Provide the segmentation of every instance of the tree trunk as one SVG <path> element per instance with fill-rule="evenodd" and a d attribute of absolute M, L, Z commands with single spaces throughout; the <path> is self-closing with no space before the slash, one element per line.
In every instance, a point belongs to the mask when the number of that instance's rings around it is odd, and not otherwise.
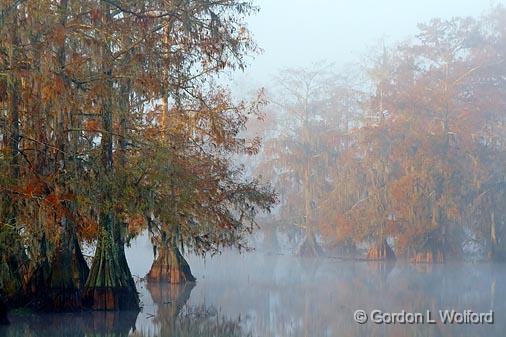
<path fill-rule="evenodd" d="M 440 264 L 445 262 L 445 258 L 443 252 L 439 249 L 428 249 L 423 251 L 416 254 L 411 260 L 414 263 L 425 263 L 432 264 L 436 263 Z"/>
<path fill-rule="evenodd" d="M 7 23 L 12 27 L 9 36 L 3 40 L 9 45 L 8 52 L 9 66 L 11 69 L 8 74 L 6 81 L 7 87 L 7 114 L 2 135 L 3 146 L 2 151 L 6 154 L 9 161 L 9 174 L 11 179 L 10 184 L 16 186 L 20 175 L 19 164 L 20 150 L 19 152 L 20 132 L 20 123 L 19 116 L 21 101 L 21 83 L 18 75 L 20 58 L 20 40 L 17 28 L 18 26 L 18 14 L 12 14 L 12 21 Z M 0 231 L 3 242 L 0 242 L 1 245 L 5 244 L 9 249 L 5 248 L 0 257 L 0 295 L 4 294 L 9 302 L 17 296 L 23 282 L 23 277 L 25 257 L 24 250 L 22 246 L 16 224 L 17 222 L 18 202 L 6 193 L 1 193 L 0 218 Z M 14 301 L 19 301 L 17 297 Z"/>
<path fill-rule="evenodd" d="M 281 249 L 278 238 L 277 233 L 277 231 L 275 227 L 271 225 L 269 225 L 264 228 L 263 234 L 264 233 L 263 247 L 265 251 L 272 253 L 278 253 Z"/>
<path fill-rule="evenodd" d="M 164 244 L 163 247 L 159 247 L 157 255 L 147 276 L 148 281 L 159 282 L 167 282 L 171 284 L 178 284 L 188 282 L 193 282 L 197 279 L 192 275 L 190 267 L 180 252 L 176 244 Z"/>
<path fill-rule="evenodd" d="M 101 232 L 98 239 L 96 251 L 89 277 L 86 283 L 83 304 L 97 310 L 139 310 L 139 297 L 125 256 L 123 234 L 124 224 L 118 221 L 113 209 L 109 208 L 113 200 L 111 181 L 115 174 L 113 162 L 113 107 L 114 81 L 112 77 L 113 67 L 113 57 L 108 36 L 103 36 L 101 72 L 106 76 L 101 101 L 102 132 L 101 145 L 102 168 L 105 179 L 101 194 L 101 201 L 103 209 L 101 210 L 100 221 Z M 101 0 L 101 5 L 105 14 L 103 18 L 105 27 L 112 23 L 111 12 L 109 3 Z"/>
<path fill-rule="evenodd" d="M 49 278 L 49 290 L 47 296 L 46 309 L 53 311 L 73 311 L 80 310 L 82 306 L 81 298 L 85 283 L 89 273 L 89 269 L 83 256 L 77 238 L 73 230 L 65 230 L 63 233 L 52 260 L 51 267 L 51 274 Z"/>
<path fill-rule="evenodd" d="M 124 247 L 115 240 L 114 227 L 119 225 L 113 217 L 109 215 L 102 220 L 103 228 L 97 243 L 97 247 L 90 274 L 87 281 L 83 299 L 83 304 L 95 310 L 139 310 L 139 300 L 135 285 L 124 254 Z"/>
<path fill-rule="evenodd" d="M 421 246 L 416 250 L 411 258 L 411 262 L 416 263 L 426 263 L 430 264 L 437 263 L 445 263 L 446 259 L 446 250 L 445 240 L 442 236 L 439 231 L 434 231 L 429 233 Z"/>
<path fill-rule="evenodd" d="M 10 323 L 7 316 L 7 306 L 2 296 L 0 294 L 0 325 L 7 325 Z"/>
<path fill-rule="evenodd" d="M 42 257 L 44 260 L 33 280 L 31 290 L 37 299 L 36 308 L 53 311 L 75 311 L 81 309 L 81 291 L 89 272 L 88 267 L 82 255 L 77 239 L 75 225 L 71 223 L 66 215 L 61 215 L 59 228 L 60 234 L 49 268 L 44 248 Z M 57 106 L 59 110 L 55 121 L 56 137 L 56 144 L 59 150 L 55 155 L 55 162 L 54 173 L 59 179 L 59 189 L 67 191 L 67 185 L 64 177 L 68 168 L 68 162 L 72 156 L 67 156 L 69 141 L 66 133 L 71 117 L 66 105 L 67 96 L 63 94 L 59 98 Z M 65 84 L 65 88 L 70 84 L 63 74 L 66 64 L 66 40 L 65 33 L 56 52 L 57 60 L 61 79 Z M 66 27 L 68 12 L 68 0 L 59 0 L 59 22 L 62 27 Z M 75 207 L 72 202 L 64 201 L 62 206 L 69 211 Z"/>
<path fill-rule="evenodd" d="M 319 257 L 323 255 L 323 251 L 316 239 L 314 232 L 311 229 L 307 234 L 304 240 L 300 246 L 296 255 L 302 257 Z"/>
<path fill-rule="evenodd" d="M 49 260 L 47 254 L 47 241 L 44 233 L 40 239 L 40 249 L 39 255 L 37 258 L 37 262 L 38 264 L 35 270 L 31 275 L 29 281 L 24 285 L 23 296 L 25 296 L 32 299 L 31 304 L 34 307 L 38 307 L 37 302 L 38 304 L 40 300 L 39 296 L 46 296 L 48 288 L 48 281 L 50 273 L 50 267 Z"/>
<path fill-rule="evenodd" d="M 378 242 L 371 247 L 370 248 L 367 255 L 367 259 L 369 260 L 378 261 L 383 261 L 388 260 L 392 261 L 397 259 L 394 252 L 386 240 L 386 239 L 381 240 L 383 241 Z"/>
<path fill-rule="evenodd" d="M 444 251 L 442 247 L 438 245 L 429 243 L 424 249 L 420 250 L 411 258 L 411 262 L 416 263 L 424 263 L 433 264 L 435 263 L 440 264 L 446 262 L 446 257 Z"/>
<path fill-rule="evenodd" d="M 501 251 L 498 246 L 497 233 L 497 227 L 494 210 L 491 213 L 490 240 L 490 242 L 489 243 L 490 247 L 489 250 L 488 259 L 491 261 L 503 261 L 504 259 L 504 255 Z"/>

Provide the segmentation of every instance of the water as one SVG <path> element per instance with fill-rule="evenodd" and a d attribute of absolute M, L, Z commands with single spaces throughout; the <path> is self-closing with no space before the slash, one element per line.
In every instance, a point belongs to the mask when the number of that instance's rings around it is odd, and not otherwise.
<path fill-rule="evenodd" d="M 45 315 L 21 314 L 11 315 L 12 324 L 6 328 L 0 328 L 0 336 L 18 337 L 79 336 L 133 336 L 169 336 L 173 337 L 234 336 L 294 336 L 358 336 L 504 336 L 506 329 L 506 265 L 478 264 L 415 265 L 399 262 L 387 265 L 375 263 L 343 261 L 332 259 L 301 259 L 293 257 L 251 253 L 240 255 L 230 252 L 205 261 L 191 256 L 189 261 L 198 280 L 195 285 L 171 286 L 166 284 L 148 285 L 140 280 L 138 284 L 143 308 L 140 313 L 92 313 Z M 352 320 L 356 309 L 363 309 L 367 314 L 376 309 L 385 312 L 432 312 L 433 318 L 439 319 L 438 310 L 451 309 L 459 311 L 494 312 L 494 324 L 377 324 L 369 322 L 362 325 Z M 127 253 L 134 275 L 144 275 L 149 267 L 151 259 L 148 243 L 140 239 Z"/>

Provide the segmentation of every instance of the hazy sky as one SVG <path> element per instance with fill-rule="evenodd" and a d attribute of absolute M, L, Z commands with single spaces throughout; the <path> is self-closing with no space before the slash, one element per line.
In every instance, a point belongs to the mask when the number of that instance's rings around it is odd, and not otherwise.
<path fill-rule="evenodd" d="M 258 43 L 265 52 L 254 59 L 246 73 L 236 77 L 238 85 L 250 84 L 263 85 L 279 68 L 309 65 L 315 61 L 326 60 L 341 66 L 357 60 L 376 44 L 378 40 L 384 38 L 388 41 L 398 41 L 416 33 L 416 24 L 435 17 L 448 18 L 455 16 L 477 16 L 485 12 L 494 3 L 506 4 L 506 0 L 335 0 L 256 0 L 255 2 L 261 9 L 257 15 L 249 18 L 249 27 Z"/>

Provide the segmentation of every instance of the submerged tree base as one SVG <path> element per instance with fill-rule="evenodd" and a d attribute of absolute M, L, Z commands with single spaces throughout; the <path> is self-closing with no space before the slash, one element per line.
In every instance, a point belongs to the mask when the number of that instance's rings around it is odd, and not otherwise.
<path fill-rule="evenodd" d="M 192 275 L 191 270 L 189 265 L 180 252 L 178 248 L 173 245 L 168 245 L 170 246 L 160 248 L 158 255 L 151 268 L 147 276 L 148 281 L 161 282 L 167 282 L 171 284 L 178 284 L 188 282 L 193 282 L 197 279 Z"/>
<path fill-rule="evenodd" d="M 394 252 L 386 240 L 384 240 L 379 243 L 374 244 L 369 250 L 367 255 L 367 259 L 373 261 L 391 261 L 396 260 L 396 257 Z"/>
<path fill-rule="evenodd" d="M 7 314 L 7 307 L 5 303 L 1 297 L 0 299 L 0 325 L 6 325 L 10 324 Z"/>
<path fill-rule="evenodd" d="M 26 293 L 33 298 L 30 303 L 30 307 L 39 311 L 62 312 L 68 312 L 79 311 L 83 309 L 81 298 L 84 286 L 89 274 L 89 269 L 80 248 L 79 243 L 74 234 L 70 233 L 64 233 L 60 243 L 52 258 L 50 263 L 45 259 L 37 269 L 30 280 Z"/>
<path fill-rule="evenodd" d="M 128 310 L 138 310 L 139 308 L 138 296 L 135 290 L 133 294 L 131 287 L 113 288 L 111 287 L 103 288 L 94 287 L 96 288 L 87 289 L 83 301 L 84 304 L 94 310 L 105 311 Z"/>
<path fill-rule="evenodd" d="M 82 300 L 84 306 L 88 307 L 94 310 L 108 311 L 117 310 L 139 310 L 139 299 L 135 284 L 127 263 L 124 253 L 124 247 L 115 243 L 111 238 L 110 233 L 104 232 L 97 243 L 97 248 L 88 279 L 85 288 Z"/>
<path fill-rule="evenodd" d="M 436 264 L 440 264 L 445 262 L 445 257 L 442 251 L 437 249 L 433 249 L 431 250 L 429 249 L 418 253 L 414 256 L 411 258 L 411 262 L 416 263 Z"/>
<path fill-rule="evenodd" d="M 315 235 L 311 233 L 308 233 L 301 245 L 299 247 L 298 251 L 296 255 L 302 257 L 319 257 L 323 255 L 323 250 L 316 240 Z"/>

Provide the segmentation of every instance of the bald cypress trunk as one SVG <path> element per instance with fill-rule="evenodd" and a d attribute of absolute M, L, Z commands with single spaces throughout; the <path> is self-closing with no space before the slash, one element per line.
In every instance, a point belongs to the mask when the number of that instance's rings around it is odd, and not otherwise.
<path fill-rule="evenodd" d="M 444 263 L 445 259 L 444 252 L 438 249 L 428 249 L 417 253 L 412 259 L 411 261 L 415 263 L 420 263 L 437 264 Z"/>
<path fill-rule="evenodd" d="M 311 230 L 309 230 L 301 245 L 300 245 L 298 250 L 297 255 L 303 257 L 319 257 L 323 255 L 323 250 L 317 241 L 314 232 Z"/>
<path fill-rule="evenodd" d="M 0 296 L 5 296 L 5 301 L 17 303 L 22 301 L 20 292 L 26 270 L 26 255 L 21 243 L 17 227 L 18 207 L 18 202 L 6 193 L 1 193 L 0 216 L 0 244 L 6 247 L 0 255 Z M 21 103 L 21 83 L 18 75 L 20 58 L 20 38 L 18 32 L 18 13 L 11 15 L 12 21 L 8 22 L 11 26 L 10 33 L 2 42 L 2 47 L 5 43 L 8 53 L 8 60 L 11 70 L 6 80 L 7 106 L 7 115 L 2 132 L 3 136 L 3 149 L 7 156 L 9 164 L 9 185 L 17 186 L 20 174 L 19 165 L 20 121 L 19 115 Z"/>
<path fill-rule="evenodd" d="M 36 296 L 37 300 L 36 306 L 40 309 L 54 311 L 75 311 L 81 309 L 81 292 L 89 272 L 88 267 L 82 255 L 77 238 L 75 225 L 70 220 L 67 214 L 61 214 L 59 221 L 59 237 L 48 268 L 44 248 L 42 251 L 44 260 L 39 269 L 32 280 L 32 290 Z M 58 180 L 58 189 L 66 192 L 69 188 L 65 177 L 68 172 L 70 159 L 68 153 L 76 150 L 71 148 L 68 135 L 66 130 L 71 122 L 71 114 L 67 106 L 67 95 L 63 94 L 55 105 L 59 109 L 55 123 L 57 151 L 55 155 L 55 162 L 54 173 Z M 71 84 L 63 74 L 66 66 L 66 40 L 65 33 L 57 50 L 57 70 L 66 90 L 70 89 Z M 59 4 L 60 16 L 59 22 L 65 31 L 68 14 L 68 0 L 60 0 Z M 62 201 L 62 206 L 72 214 L 76 205 L 71 201 Z"/>
<path fill-rule="evenodd" d="M 160 247 L 159 246 L 156 258 L 152 265 L 147 277 L 148 281 L 154 281 L 167 282 L 171 284 L 176 284 L 188 282 L 193 282 L 196 280 L 192 273 L 189 265 L 182 255 L 174 241 L 170 243 L 167 242 Z"/>
<path fill-rule="evenodd" d="M 111 207 L 113 199 L 112 188 L 112 181 L 115 175 L 113 161 L 113 109 L 114 81 L 112 77 L 113 67 L 113 59 L 109 38 L 105 33 L 102 37 L 102 72 L 105 76 L 104 91 L 101 98 L 102 133 L 101 138 L 102 174 L 104 178 L 101 195 L 101 206 L 100 225 L 101 229 L 94 258 L 89 277 L 86 284 L 84 303 L 95 310 L 139 310 L 139 300 L 134 281 L 128 266 L 124 250 L 123 230 L 125 225 L 119 221 Z M 104 30 L 111 21 L 110 5 L 103 0 L 101 4 L 104 14 Z"/>
<path fill-rule="evenodd" d="M 490 235 L 489 242 L 488 260 L 496 262 L 503 262 L 506 258 L 504 250 L 500 248 L 499 241 L 497 235 L 497 222 L 494 209 L 490 214 Z"/>
<path fill-rule="evenodd" d="M 411 262 L 418 263 L 426 263 L 431 264 L 446 263 L 446 257 L 445 250 L 441 241 L 434 239 L 434 235 L 429 235 L 429 236 L 425 244 L 419 249 L 415 253 L 411 258 Z"/>
<path fill-rule="evenodd" d="M 383 239 L 371 246 L 368 252 L 367 257 L 368 260 L 381 261 L 388 260 L 392 261 L 396 259 L 395 253 L 394 252 L 386 240 L 387 239 Z"/>
<path fill-rule="evenodd" d="M 124 247 L 119 245 L 114 239 L 114 227 L 118 225 L 113 217 L 109 215 L 102 219 L 102 229 L 98 240 L 97 247 L 91 270 L 86 284 L 86 288 L 84 298 L 84 304 L 95 310 L 134 310 L 139 308 L 139 299 L 131 273 L 124 257 Z"/>
<path fill-rule="evenodd" d="M 35 270 L 31 275 L 29 280 L 24 286 L 24 295 L 33 299 L 32 301 L 32 305 L 37 306 L 37 302 L 39 302 L 40 296 L 44 296 L 47 294 L 48 286 L 48 282 L 50 271 L 50 267 L 49 260 L 47 254 L 47 241 L 44 233 L 40 239 L 39 257 L 38 255 L 37 260 L 38 265 Z"/>
<path fill-rule="evenodd" d="M 81 298 L 85 283 L 89 273 L 89 269 L 83 256 L 74 230 L 65 228 L 74 225 L 67 223 L 63 225 L 64 229 L 51 263 L 51 272 L 48 283 L 49 287 L 45 304 L 45 308 L 54 311 L 73 311 L 80 310 L 82 306 Z"/>
<path fill-rule="evenodd" d="M 0 294 L 0 325 L 7 325 L 10 323 L 7 316 L 7 306 L 2 296 Z"/>

